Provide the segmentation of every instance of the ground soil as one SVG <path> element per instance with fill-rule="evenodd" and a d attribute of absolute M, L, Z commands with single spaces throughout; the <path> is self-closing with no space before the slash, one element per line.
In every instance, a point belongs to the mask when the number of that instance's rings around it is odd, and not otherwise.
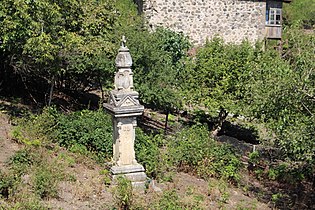
<path fill-rule="evenodd" d="M 9 122 L 9 118 L 6 114 L 2 113 L 0 113 L 0 169 L 4 168 L 5 165 L 8 160 L 15 152 L 19 150 L 21 146 L 13 141 L 12 140 L 10 136 L 11 128 L 12 127 L 10 123 Z"/>

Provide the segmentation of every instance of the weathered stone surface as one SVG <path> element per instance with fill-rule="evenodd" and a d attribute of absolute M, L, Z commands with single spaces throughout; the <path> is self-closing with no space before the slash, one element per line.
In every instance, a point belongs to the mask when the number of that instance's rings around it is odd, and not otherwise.
<path fill-rule="evenodd" d="M 190 39 L 194 41 L 194 44 L 204 44 L 207 39 L 210 39 L 217 35 L 222 37 L 224 41 L 229 42 L 240 43 L 242 40 L 247 39 L 252 42 L 263 39 L 265 35 L 265 25 L 266 1 L 236 0 L 166 0 L 151 0 L 149 1 L 144 1 L 143 11 L 150 25 L 154 27 L 159 26 L 166 27 L 178 32 L 182 32 L 190 37 Z"/>

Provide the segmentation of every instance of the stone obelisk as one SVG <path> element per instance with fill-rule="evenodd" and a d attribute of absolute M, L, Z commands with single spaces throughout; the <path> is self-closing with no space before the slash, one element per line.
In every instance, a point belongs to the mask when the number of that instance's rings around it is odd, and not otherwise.
<path fill-rule="evenodd" d="M 143 187 L 147 178 L 143 166 L 136 162 L 134 146 L 135 142 L 135 129 L 137 125 L 136 117 L 143 114 L 144 106 L 140 105 L 138 98 L 139 94 L 134 89 L 133 84 L 132 59 L 128 49 L 125 44 L 126 42 L 124 36 L 115 61 L 117 70 L 114 81 L 114 90 L 110 91 L 109 102 L 104 104 L 105 110 L 112 115 L 113 123 L 113 159 L 114 163 L 111 169 L 112 176 L 114 180 L 119 176 L 124 176 L 132 182 L 133 186 L 139 187 Z"/>

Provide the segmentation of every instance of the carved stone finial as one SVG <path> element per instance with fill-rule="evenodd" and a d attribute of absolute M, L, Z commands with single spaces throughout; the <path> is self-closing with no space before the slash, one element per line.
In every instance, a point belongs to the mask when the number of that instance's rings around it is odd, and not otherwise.
<path fill-rule="evenodd" d="M 126 40 L 125 36 L 122 36 L 121 45 L 120 47 L 115 61 L 116 65 L 118 71 L 116 72 L 115 79 L 115 90 L 122 91 L 133 91 L 133 74 L 131 69 L 132 63 L 132 58 L 129 51 L 128 47 L 126 45 Z"/>
<path fill-rule="evenodd" d="M 121 43 L 121 47 L 126 47 L 126 40 L 124 34 L 122 37 Z"/>
<path fill-rule="evenodd" d="M 125 36 L 122 36 L 121 45 L 118 52 L 115 63 L 116 63 L 116 67 L 119 69 L 126 68 L 131 68 L 132 64 L 132 60 L 128 47 L 126 45 L 126 41 Z"/>

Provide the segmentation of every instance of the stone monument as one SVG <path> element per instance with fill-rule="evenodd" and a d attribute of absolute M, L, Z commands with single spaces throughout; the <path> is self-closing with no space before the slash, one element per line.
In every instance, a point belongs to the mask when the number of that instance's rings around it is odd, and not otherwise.
<path fill-rule="evenodd" d="M 142 115 L 145 106 L 140 105 L 138 98 L 139 94 L 134 89 L 133 84 L 132 59 L 128 49 L 125 45 L 126 41 L 123 35 L 122 43 L 115 61 L 117 69 L 114 80 L 114 90 L 110 91 L 110 95 L 108 103 L 104 103 L 104 109 L 112 115 L 113 125 L 113 158 L 114 164 L 111 168 L 112 177 L 114 181 L 119 176 L 124 176 L 132 182 L 133 186 L 138 187 L 144 187 L 147 178 L 143 166 L 136 162 L 134 146 L 135 140 L 135 129 L 137 124 L 136 117 Z"/>

